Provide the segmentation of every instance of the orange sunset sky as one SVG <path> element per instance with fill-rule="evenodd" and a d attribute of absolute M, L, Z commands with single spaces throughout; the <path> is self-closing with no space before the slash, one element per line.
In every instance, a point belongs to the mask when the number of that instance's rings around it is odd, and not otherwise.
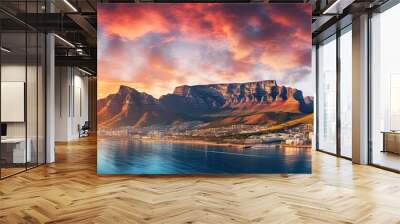
<path fill-rule="evenodd" d="M 121 4 L 99 4 L 98 11 L 98 98 L 102 98 L 117 91 L 121 84 L 129 86 L 158 98 L 162 95 L 172 92 L 176 86 L 183 85 L 257 81 L 273 79 L 282 84 L 294 87 L 303 91 L 305 95 L 313 95 L 313 88 L 311 70 L 311 8 L 306 4 L 198 4 L 125 4 Z"/>

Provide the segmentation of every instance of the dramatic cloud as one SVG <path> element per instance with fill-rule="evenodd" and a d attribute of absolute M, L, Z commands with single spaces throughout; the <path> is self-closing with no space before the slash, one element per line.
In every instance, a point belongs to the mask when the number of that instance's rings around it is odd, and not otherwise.
<path fill-rule="evenodd" d="M 98 56 L 99 76 L 99 98 L 117 90 L 120 83 L 127 84 L 139 90 L 157 96 L 172 92 L 174 87 L 185 84 L 192 85 L 200 84 L 253 81 L 267 79 L 275 79 L 284 84 L 299 88 L 298 84 L 310 79 L 311 36 L 310 31 L 311 8 L 305 4 L 280 4 L 276 5 L 258 4 L 186 4 L 103 4 L 99 6 L 98 14 L 99 50 Z M 303 89 L 306 95 L 311 94 L 312 89 Z"/>

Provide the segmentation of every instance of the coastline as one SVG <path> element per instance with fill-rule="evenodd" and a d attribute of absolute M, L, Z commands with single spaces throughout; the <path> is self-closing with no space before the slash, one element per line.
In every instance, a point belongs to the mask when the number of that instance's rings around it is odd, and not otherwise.
<path fill-rule="evenodd" d="M 148 143 L 155 142 L 161 142 L 171 144 L 176 143 L 181 144 L 202 145 L 220 146 L 229 147 L 233 147 L 239 149 L 244 149 L 244 148 L 249 146 L 253 149 L 263 145 L 263 144 L 251 144 L 229 143 L 218 143 L 213 141 L 201 140 L 195 139 L 197 140 L 183 139 L 142 139 L 144 138 L 138 139 L 131 139 L 119 138 L 117 137 L 112 139 L 129 140 L 134 140 Z M 298 145 L 276 144 L 264 144 L 266 146 L 270 146 L 279 145 L 280 147 L 291 148 L 311 149 L 311 145 Z M 100 138 L 98 139 L 103 139 L 107 140 L 107 138 Z"/>
<path fill-rule="evenodd" d="M 243 148 L 247 145 L 243 144 L 227 143 L 219 143 L 210 141 L 202 140 L 193 140 L 177 139 L 173 139 L 169 140 L 165 139 L 140 139 L 140 141 L 147 142 L 152 142 L 156 141 L 157 142 L 176 143 L 184 144 L 201 145 L 206 145 L 223 146 L 241 148 Z"/>

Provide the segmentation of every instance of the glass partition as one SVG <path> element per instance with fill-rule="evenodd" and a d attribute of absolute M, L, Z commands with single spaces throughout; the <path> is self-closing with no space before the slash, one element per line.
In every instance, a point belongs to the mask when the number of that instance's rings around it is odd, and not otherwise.
<path fill-rule="evenodd" d="M 400 94 L 400 66 L 398 54 L 400 51 L 400 33 L 397 27 L 400 20 L 400 3 L 382 13 L 374 15 L 371 20 L 372 47 L 371 50 L 372 64 L 371 81 L 370 116 L 371 126 L 370 135 L 372 143 L 371 147 L 371 161 L 373 164 L 396 170 L 400 170 L 400 102 L 398 98 Z"/>
<path fill-rule="evenodd" d="M 342 31 L 340 38 L 340 90 L 339 92 L 340 98 L 340 155 L 348 158 L 352 158 L 352 38 L 351 25 Z"/>
<path fill-rule="evenodd" d="M 30 156 L 30 160 L 27 164 L 28 169 L 37 165 L 38 153 L 38 140 L 37 136 L 38 132 L 38 104 L 37 100 L 38 96 L 38 65 L 37 67 L 38 59 L 38 51 L 37 47 L 38 43 L 38 37 L 37 33 L 28 31 L 27 36 L 27 89 L 26 100 L 27 108 L 26 106 L 27 116 L 27 150 L 31 151 Z"/>
<path fill-rule="evenodd" d="M 2 167 L 1 174 L 3 178 L 25 170 L 26 168 L 26 163 L 31 161 L 31 152 L 27 143 L 26 109 L 26 78 L 27 72 L 26 61 L 27 57 L 26 46 L 26 32 L 12 32 L 4 33 L 1 34 L 1 44 L 2 48 L 1 65 L 1 115 L 2 134 L 1 141 L 1 153 Z"/>
<path fill-rule="evenodd" d="M 0 66 L 0 88 L 1 92 L 0 103 L 1 138 L 0 151 L 0 177 L 1 179 L 37 166 L 41 164 L 45 163 L 45 60 L 46 56 L 45 51 L 45 35 L 24 23 L 0 12 L 0 45 L 1 49 Z M 43 5 L 43 1 L 36 1 L 28 2 L 19 0 L 18 4 L 8 3 L 7 7 L 14 7 L 19 14 L 24 12 L 35 13 L 44 9 L 38 5 Z M 0 7 L 6 5 L 6 2 L 1 2 Z"/>
<path fill-rule="evenodd" d="M 331 153 L 336 153 L 336 97 L 337 93 L 336 88 L 336 78 L 337 74 L 336 67 L 336 36 L 333 36 L 319 45 L 318 50 L 318 109 L 318 118 L 317 122 L 318 128 L 318 149 L 324 151 Z"/>

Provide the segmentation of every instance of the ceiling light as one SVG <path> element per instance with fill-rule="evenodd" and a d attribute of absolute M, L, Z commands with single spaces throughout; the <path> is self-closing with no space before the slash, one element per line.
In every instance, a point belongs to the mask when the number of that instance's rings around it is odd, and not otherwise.
<path fill-rule="evenodd" d="M 64 3 L 68 5 L 74 12 L 78 12 L 78 11 L 68 0 L 64 0 Z"/>
<path fill-rule="evenodd" d="M 62 41 L 68 45 L 73 48 L 75 48 L 75 45 L 74 45 L 70 42 L 60 36 L 56 34 L 53 35 L 58 38 L 58 39 Z"/>
<path fill-rule="evenodd" d="M 84 73 L 84 74 L 88 74 L 86 75 L 92 76 L 93 74 L 89 72 L 78 67 L 78 70 Z"/>
<path fill-rule="evenodd" d="M 83 55 L 84 54 L 83 49 L 79 48 L 77 48 L 76 51 L 78 55 Z"/>
<path fill-rule="evenodd" d="M 6 48 L 2 47 L 0 48 L 2 52 L 3 51 L 7 53 L 10 53 L 12 51 Z"/>
<path fill-rule="evenodd" d="M 333 14 L 342 14 L 344 9 L 346 8 L 354 2 L 356 0 L 337 0 L 327 8 L 322 14 L 326 15 Z"/>

